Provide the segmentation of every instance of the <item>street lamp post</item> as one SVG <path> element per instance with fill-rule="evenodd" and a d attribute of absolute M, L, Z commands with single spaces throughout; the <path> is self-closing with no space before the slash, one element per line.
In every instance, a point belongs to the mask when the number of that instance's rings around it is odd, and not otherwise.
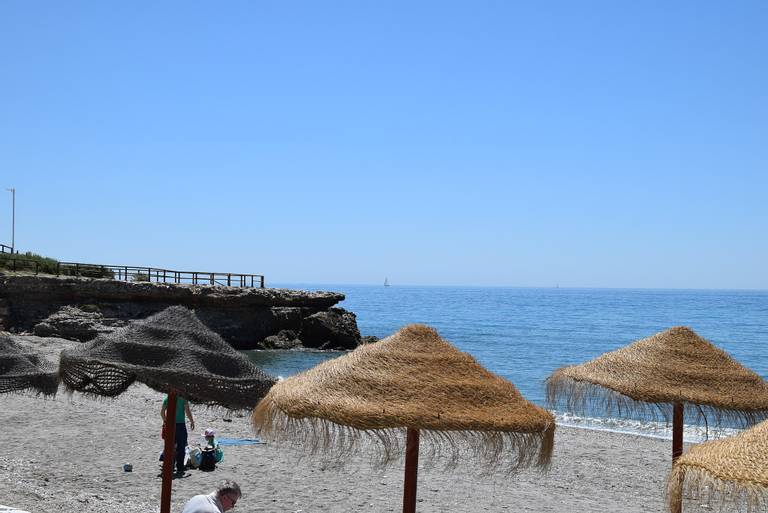
<path fill-rule="evenodd" d="M 15 254 L 15 192 L 15 188 L 8 188 L 6 190 L 12 193 L 12 235 L 11 254 Z"/>

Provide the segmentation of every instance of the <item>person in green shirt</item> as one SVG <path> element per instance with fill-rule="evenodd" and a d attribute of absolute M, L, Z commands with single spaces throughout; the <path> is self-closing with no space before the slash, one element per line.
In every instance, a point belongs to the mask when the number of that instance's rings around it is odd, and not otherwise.
<path fill-rule="evenodd" d="M 185 421 L 185 415 L 189 419 L 191 430 L 195 431 L 195 424 L 189 404 L 186 399 L 177 396 L 176 402 L 175 421 L 176 425 L 175 442 L 175 452 L 176 474 L 184 475 L 184 463 L 186 448 L 188 441 L 188 433 Z M 168 401 L 167 395 L 161 407 L 161 417 L 165 423 Z"/>

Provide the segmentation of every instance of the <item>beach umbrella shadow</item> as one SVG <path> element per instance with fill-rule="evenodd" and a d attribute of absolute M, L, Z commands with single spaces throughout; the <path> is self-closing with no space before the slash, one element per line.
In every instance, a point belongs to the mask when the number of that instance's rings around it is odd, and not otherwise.
<path fill-rule="evenodd" d="M 702 443 L 692 447 L 676 461 L 668 480 L 667 498 L 670 509 L 681 503 L 684 492 L 708 503 L 719 502 L 722 510 L 728 501 L 736 507 L 744 506 L 745 511 L 765 511 L 768 507 L 768 421 L 765 421 L 737 435 L 714 441 Z"/>
<path fill-rule="evenodd" d="M 342 460 L 361 449 L 363 440 L 373 440 L 380 453 L 379 464 L 385 465 L 403 454 L 402 439 L 405 430 L 405 471 L 403 497 L 403 512 L 415 512 L 417 474 L 420 438 L 424 440 L 431 457 L 447 457 L 445 466 L 457 465 L 461 457 L 472 456 L 482 461 L 488 470 L 502 467 L 509 471 L 528 466 L 547 468 L 553 449 L 555 424 L 553 416 L 547 411 L 525 400 L 512 383 L 486 370 L 469 355 L 460 351 L 440 337 L 435 330 L 423 325 L 411 325 L 376 343 L 361 346 L 346 355 L 324 362 L 313 368 L 276 384 L 254 410 L 252 420 L 256 431 L 262 435 L 299 442 L 311 452 L 322 451 Z"/>
<path fill-rule="evenodd" d="M 768 415 L 768 382 L 687 327 L 674 327 L 600 356 L 583 364 L 563 367 L 552 373 L 546 380 L 548 404 L 586 415 L 601 411 L 609 415 L 627 416 L 645 415 L 655 419 L 663 418 L 667 423 L 672 419 L 673 431 L 672 463 L 683 453 L 683 423 L 685 412 L 706 424 L 719 426 L 723 424 L 745 427 L 756 423 Z M 681 502 L 672 507 L 673 513 L 681 512 Z"/>
<path fill-rule="evenodd" d="M 67 389 L 97 396 L 115 397 L 137 381 L 169 396 L 165 424 L 165 442 L 161 496 L 161 513 L 169 513 L 170 506 L 176 402 L 177 394 L 191 402 L 234 409 L 251 409 L 264 396 L 275 381 L 205 326 L 190 310 L 180 306 L 173 306 L 144 320 L 135 322 L 110 334 L 102 335 L 78 348 L 62 351 L 60 362 L 60 377 Z"/>

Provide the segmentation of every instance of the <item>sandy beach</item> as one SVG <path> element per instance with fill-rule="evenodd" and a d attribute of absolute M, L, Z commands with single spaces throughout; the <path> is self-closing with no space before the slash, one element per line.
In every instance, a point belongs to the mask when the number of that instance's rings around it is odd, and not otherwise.
<path fill-rule="evenodd" d="M 0 455 L 0 504 L 39 513 L 58 513 L 63 511 L 143 513 L 159 511 L 160 480 L 158 456 L 162 448 L 160 410 L 162 395 L 138 383 L 116 399 L 97 399 L 60 392 L 53 400 L 11 393 L 2 397 L 4 451 Z M 665 512 L 663 491 L 670 462 L 670 441 L 631 435 L 558 427 L 553 463 L 548 473 L 524 471 L 516 475 L 482 475 L 481 468 L 470 463 L 449 471 L 434 463 L 422 462 L 419 473 L 418 512 L 494 511 L 557 512 Z M 190 476 L 174 480 L 172 510 L 177 512 L 190 496 L 210 491 L 218 479 L 231 478 L 240 483 L 245 494 L 234 511 L 273 512 L 344 512 L 351 511 L 394 512 L 401 510 L 403 468 L 397 464 L 383 471 L 374 469 L 367 455 L 360 455 L 340 465 L 317 458 L 303 458 L 300 448 L 268 441 L 261 445 L 225 447 L 225 459 L 213 473 L 190 470 Z M 207 427 L 215 428 L 221 438 L 253 438 L 247 416 L 234 415 L 231 423 L 223 421 L 223 410 L 192 406 L 197 428 L 190 441 Z M 53 357 L 68 342 L 57 339 L 38 339 L 39 345 Z M 123 472 L 122 464 L 132 462 L 133 472 Z"/>

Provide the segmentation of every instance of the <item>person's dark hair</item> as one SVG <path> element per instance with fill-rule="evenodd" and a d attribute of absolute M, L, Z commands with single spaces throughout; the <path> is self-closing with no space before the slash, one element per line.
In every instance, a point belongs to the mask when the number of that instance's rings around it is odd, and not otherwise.
<path fill-rule="evenodd" d="M 223 480 L 218 484 L 216 488 L 216 492 L 218 497 L 229 494 L 235 494 L 238 499 L 243 496 L 239 485 L 235 481 L 229 480 Z"/>

